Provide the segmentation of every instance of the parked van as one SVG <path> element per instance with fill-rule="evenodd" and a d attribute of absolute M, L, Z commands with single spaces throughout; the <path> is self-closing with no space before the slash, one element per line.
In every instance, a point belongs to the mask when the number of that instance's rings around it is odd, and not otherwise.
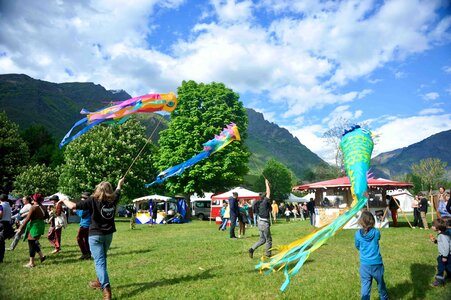
<path fill-rule="evenodd" d="M 211 200 L 197 200 L 191 202 L 192 208 L 192 217 L 196 217 L 200 220 L 209 219 L 210 217 L 211 204 Z"/>

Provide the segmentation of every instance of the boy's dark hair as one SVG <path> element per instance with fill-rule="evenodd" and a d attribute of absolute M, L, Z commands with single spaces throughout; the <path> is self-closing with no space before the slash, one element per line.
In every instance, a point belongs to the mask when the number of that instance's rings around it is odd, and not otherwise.
<path fill-rule="evenodd" d="M 433 221 L 432 226 L 433 226 L 438 230 L 441 232 L 442 232 L 446 231 L 447 223 L 445 220 L 441 219 L 437 219 Z"/>
<path fill-rule="evenodd" d="M 373 215 L 371 212 L 367 211 L 363 211 L 358 222 L 359 225 L 362 226 L 362 227 L 366 233 L 372 228 L 373 228 L 375 224 L 375 220 Z"/>
<path fill-rule="evenodd" d="M 445 222 L 447 227 L 451 227 L 451 217 L 444 217 L 442 218 Z"/>

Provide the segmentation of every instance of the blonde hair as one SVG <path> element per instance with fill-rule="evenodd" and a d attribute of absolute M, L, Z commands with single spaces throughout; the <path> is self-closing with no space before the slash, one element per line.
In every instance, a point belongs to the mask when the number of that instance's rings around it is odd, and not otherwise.
<path fill-rule="evenodd" d="M 109 201 L 113 201 L 114 197 L 114 192 L 112 187 L 110 183 L 105 181 L 104 181 L 97 185 L 95 190 L 92 196 L 95 199 L 99 201 L 105 201 L 103 200 Z"/>
<path fill-rule="evenodd" d="M 369 230 L 374 227 L 375 223 L 375 221 L 374 217 L 372 213 L 368 211 L 363 211 L 360 218 L 358 222 L 359 225 L 361 225 L 365 232 L 366 233 L 368 233 Z"/>

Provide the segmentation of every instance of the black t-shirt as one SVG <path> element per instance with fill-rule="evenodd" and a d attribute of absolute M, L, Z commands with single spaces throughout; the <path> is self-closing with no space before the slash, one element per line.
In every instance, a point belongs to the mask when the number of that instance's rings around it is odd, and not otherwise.
<path fill-rule="evenodd" d="M 120 198 L 120 190 L 115 190 L 114 197 L 113 201 L 99 201 L 91 197 L 83 201 L 76 203 L 76 209 L 84 210 L 88 210 L 91 215 L 91 223 L 89 229 L 89 236 L 100 235 L 105 235 L 110 234 L 116 231 L 114 219 L 117 204 Z"/>
<path fill-rule="evenodd" d="M 312 213 L 315 213 L 315 202 L 313 201 L 311 201 L 307 203 L 307 210 Z"/>
<path fill-rule="evenodd" d="M 253 208 L 254 211 L 260 218 L 269 219 L 271 210 L 271 206 L 270 201 L 267 197 L 264 197 L 263 200 L 259 201 L 256 201 Z"/>
<path fill-rule="evenodd" d="M 428 202 L 426 198 L 422 198 L 420 201 L 420 204 L 419 211 L 426 212 L 427 212 L 428 206 Z"/>

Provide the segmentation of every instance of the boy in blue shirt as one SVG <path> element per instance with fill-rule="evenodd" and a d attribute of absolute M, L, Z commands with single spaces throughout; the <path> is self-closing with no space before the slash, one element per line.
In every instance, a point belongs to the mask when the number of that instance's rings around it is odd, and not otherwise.
<path fill-rule="evenodd" d="M 86 259 L 91 259 L 91 254 L 88 240 L 89 236 L 89 229 L 91 222 L 91 215 L 89 210 L 75 210 L 76 215 L 80 216 L 80 227 L 77 234 L 77 241 L 82 254 L 79 259 L 81 260 Z M 81 201 L 85 201 L 92 194 L 88 192 L 83 192 L 81 197 Z"/>
<path fill-rule="evenodd" d="M 360 268 L 361 290 L 361 299 L 370 299 L 371 286 L 373 277 L 376 280 L 381 300 L 385 300 L 388 299 L 387 291 L 383 276 L 384 274 L 384 267 L 379 247 L 380 231 L 374 228 L 375 220 L 373 215 L 368 211 L 363 211 L 358 223 L 362 226 L 362 229 L 358 230 L 355 235 L 355 245 L 360 254 Z"/>

